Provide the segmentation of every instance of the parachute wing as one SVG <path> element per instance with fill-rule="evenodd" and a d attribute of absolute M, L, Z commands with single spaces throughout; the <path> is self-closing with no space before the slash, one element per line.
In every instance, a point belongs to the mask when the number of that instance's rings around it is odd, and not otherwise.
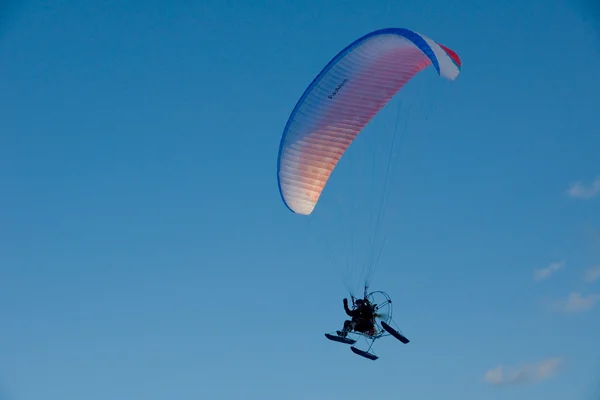
<path fill-rule="evenodd" d="M 409 80 L 426 67 L 433 65 L 440 76 L 452 80 L 458 76 L 461 66 L 461 60 L 455 52 L 414 31 L 401 28 L 389 28 L 370 33 L 356 40 L 335 56 L 311 83 L 295 106 L 285 127 L 281 140 L 278 158 L 278 183 L 281 196 L 286 205 L 292 212 L 304 215 L 311 214 L 334 168 L 348 147 L 366 125 Z"/>

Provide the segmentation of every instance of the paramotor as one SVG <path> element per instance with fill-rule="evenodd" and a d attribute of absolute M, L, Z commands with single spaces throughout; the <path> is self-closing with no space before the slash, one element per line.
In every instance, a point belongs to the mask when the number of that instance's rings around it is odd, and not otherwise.
<path fill-rule="evenodd" d="M 387 293 L 380 291 L 368 292 L 368 287 L 365 287 L 365 293 L 363 298 L 353 302 L 353 311 L 365 308 L 369 309 L 369 316 L 368 321 L 356 321 L 363 324 L 366 322 L 370 325 L 368 330 L 360 329 L 356 329 L 356 324 L 351 323 L 355 321 L 347 321 L 344 325 L 348 329 L 324 334 L 328 339 L 337 342 L 351 345 L 351 350 L 356 354 L 371 360 L 377 360 L 378 358 L 371 350 L 376 340 L 386 336 L 392 336 L 407 345 L 410 341 L 402 334 L 398 328 L 393 328 L 391 324 L 396 325 L 392 317 L 392 313 L 393 309 L 391 300 Z M 359 349 L 353 346 L 361 337 L 371 342 L 366 350 Z M 359 301 L 364 304 L 357 305 Z"/>

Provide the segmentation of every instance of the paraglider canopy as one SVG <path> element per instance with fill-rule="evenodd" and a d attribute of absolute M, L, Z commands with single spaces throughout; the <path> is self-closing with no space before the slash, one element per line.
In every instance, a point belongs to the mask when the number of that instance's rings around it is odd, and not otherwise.
<path fill-rule="evenodd" d="M 389 28 L 372 32 L 356 40 L 335 56 L 310 84 L 294 108 L 285 127 L 280 143 L 277 172 L 279 190 L 284 203 L 292 212 L 306 216 L 312 213 L 333 170 L 348 147 L 366 125 L 409 80 L 426 67 L 433 65 L 440 76 L 452 80 L 459 76 L 461 60 L 454 51 L 416 32 L 402 28 Z"/>

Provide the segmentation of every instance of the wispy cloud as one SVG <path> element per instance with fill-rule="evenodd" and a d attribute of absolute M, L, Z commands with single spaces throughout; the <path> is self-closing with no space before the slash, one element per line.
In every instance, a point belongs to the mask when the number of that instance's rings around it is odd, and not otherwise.
<path fill-rule="evenodd" d="M 538 269 L 534 271 L 534 278 L 537 282 L 538 281 L 548 278 L 550 275 L 564 267 L 565 263 L 564 261 L 560 261 L 558 262 L 554 262 L 548 265 L 547 267 Z"/>
<path fill-rule="evenodd" d="M 600 193 L 600 177 L 598 177 L 588 186 L 584 185 L 581 181 L 577 181 L 572 184 L 567 191 L 568 195 L 574 198 L 585 199 L 589 199 L 594 197 Z"/>
<path fill-rule="evenodd" d="M 585 272 L 584 276 L 584 280 L 589 283 L 594 282 L 599 279 L 600 279 L 600 265 L 595 266 L 591 267 Z"/>
<path fill-rule="evenodd" d="M 579 313 L 589 311 L 595 307 L 598 302 L 600 302 L 600 294 L 595 294 L 583 295 L 578 292 L 572 292 L 565 299 L 561 300 L 556 303 L 556 308 L 561 311 L 569 313 Z"/>
<path fill-rule="evenodd" d="M 542 360 L 538 362 L 523 365 L 515 367 L 506 367 L 502 365 L 486 372 L 484 376 L 484 381 L 492 385 L 512 385 L 536 383 L 540 381 L 545 380 L 551 377 L 556 373 L 563 362 L 563 358 L 555 357 Z"/>

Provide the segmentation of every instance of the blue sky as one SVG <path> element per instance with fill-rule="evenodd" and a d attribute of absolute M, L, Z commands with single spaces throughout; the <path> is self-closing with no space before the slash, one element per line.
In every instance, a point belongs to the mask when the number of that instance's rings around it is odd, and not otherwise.
<path fill-rule="evenodd" d="M 228 1 L 54 1 L 26 0 L 12 8 L 0 41 L 0 175 L 2 186 L 0 201 L 0 394 L 3 400 L 139 399 L 352 399 L 367 396 L 401 396 L 407 399 L 586 399 L 597 389 L 600 372 L 599 278 L 594 281 L 594 266 L 600 265 L 600 189 L 598 117 L 600 50 L 597 34 L 574 5 L 562 0 L 531 0 L 527 2 L 359 1 L 238 2 Z M 335 53 L 366 32 L 389 26 L 412 28 L 456 50 L 463 60 L 463 70 L 456 82 L 443 82 L 429 69 L 377 116 L 341 162 L 313 219 L 291 214 L 282 203 L 277 190 L 276 159 L 280 136 L 290 112 L 307 85 Z M 356 233 L 369 234 L 366 215 L 344 206 L 336 215 L 335 200 L 360 205 L 369 198 L 358 177 L 369 148 L 369 138 L 392 133 L 397 110 L 404 110 L 414 105 L 400 156 L 384 224 L 389 239 L 371 288 L 387 291 L 395 301 L 394 319 L 412 342 L 404 346 L 390 339 L 377 342 L 378 362 L 367 361 L 322 336 L 343 324 L 342 298 L 348 294 L 331 259 L 345 259 L 341 223 L 355 222 Z M 521 372 L 536 381 L 500 384 Z M 324 250 L 325 237 L 334 253 Z"/>

